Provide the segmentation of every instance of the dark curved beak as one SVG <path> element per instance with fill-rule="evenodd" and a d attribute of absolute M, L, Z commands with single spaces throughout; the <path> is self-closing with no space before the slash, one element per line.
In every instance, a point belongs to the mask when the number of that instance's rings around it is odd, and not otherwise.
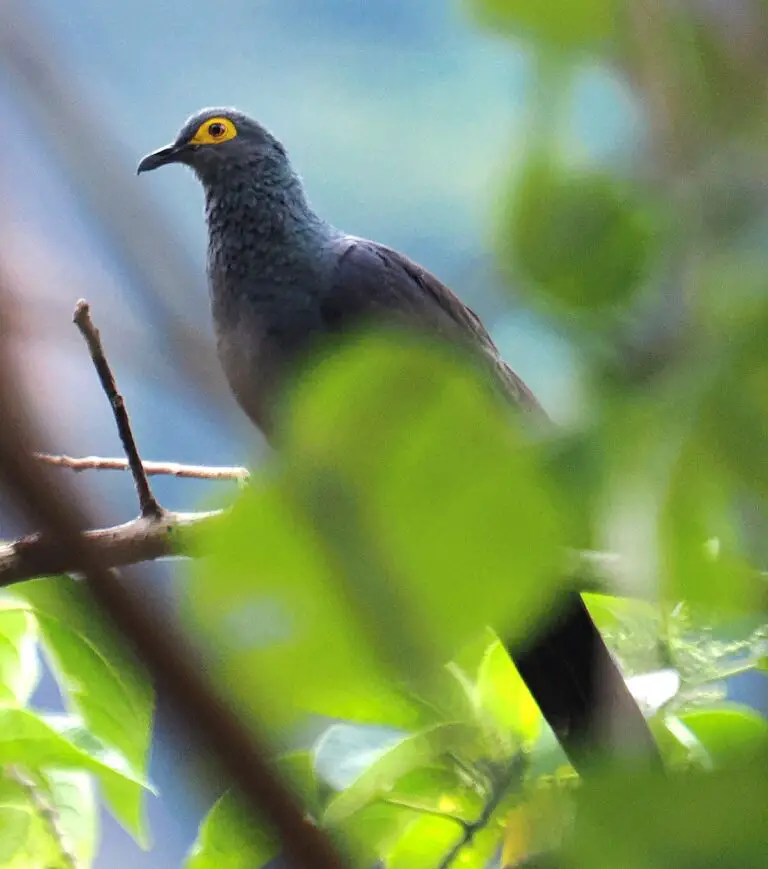
<path fill-rule="evenodd" d="M 173 162 L 179 162 L 180 156 L 184 149 L 183 145 L 173 144 L 161 148 L 147 155 L 142 159 L 137 168 L 137 175 L 146 172 L 150 171 Z"/>

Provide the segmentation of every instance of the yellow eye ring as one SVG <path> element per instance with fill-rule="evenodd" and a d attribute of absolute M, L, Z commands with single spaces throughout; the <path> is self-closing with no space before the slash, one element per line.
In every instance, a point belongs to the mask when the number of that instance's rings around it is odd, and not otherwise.
<path fill-rule="evenodd" d="M 201 145 L 218 144 L 233 139 L 237 134 L 237 129 L 234 124 L 229 118 L 223 117 L 214 117 L 209 119 L 202 123 L 192 138 L 189 140 L 190 144 Z"/>

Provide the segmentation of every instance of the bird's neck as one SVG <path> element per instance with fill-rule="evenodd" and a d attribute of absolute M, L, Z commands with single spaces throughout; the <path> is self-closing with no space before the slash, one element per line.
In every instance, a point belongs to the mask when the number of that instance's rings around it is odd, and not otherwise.
<path fill-rule="evenodd" d="M 237 270 L 247 264 L 272 271 L 282 263 L 289 269 L 301 268 L 306 262 L 317 262 L 318 253 L 333 231 L 312 209 L 307 200 L 300 180 L 287 165 L 244 167 L 229 173 L 226 179 L 203 179 L 206 195 L 206 215 L 209 231 L 212 264 Z"/>

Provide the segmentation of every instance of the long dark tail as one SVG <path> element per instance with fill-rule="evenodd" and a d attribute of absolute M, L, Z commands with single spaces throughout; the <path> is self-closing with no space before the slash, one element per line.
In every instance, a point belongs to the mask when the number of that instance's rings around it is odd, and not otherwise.
<path fill-rule="evenodd" d="M 647 759 L 654 765 L 661 765 L 658 750 L 648 727 L 600 633 L 592 620 L 580 595 L 569 592 L 549 622 L 528 641 L 509 650 L 522 677 L 575 769 L 582 773 L 592 759 L 609 754 Z"/>

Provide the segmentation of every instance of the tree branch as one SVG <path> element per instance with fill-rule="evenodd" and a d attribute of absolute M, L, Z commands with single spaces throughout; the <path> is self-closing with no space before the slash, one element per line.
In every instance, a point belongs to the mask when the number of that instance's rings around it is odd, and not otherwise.
<path fill-rule="evenodd" d="M 39 433 L 31 422 L 12 375 L 12 365 L 0 327 L 0 401 L 4 417 L 0 432 L 0 480 L 23 513 L 39 528 L 47 546 L 58 548 L 61 561 L 77 566 L 96 604 L 125 638 L 159 691 L 163 692 L 182 720 L 196 736 L 201 750 L 213 754 L 255 817 L 262 817 L 281 839 L 287 859 L 298 869 L 342 869 L 344 862 L 326 834 L 308 821 L 302 807 L 290 789 L 276 776 L 267 747 L 234 711 L 232 700 L 213 685 L 198 653 L 167 619 L 163 620 L 128 582 L 123 583 L 102 559 L 100 549 L 82 532 L 93 525 L 87 513 L 80 508 L 76 494 L 52 485 L 48 470 L 30 456 L 30 449 L 40 443 Z M 0 326 L 5 314 L 3 289 L 0 285 Z"/>
<path fill-rule="evenodd" d="M 117 389 L 115 378 L 104 352 L 99 332 L 91 320 L 89 303 L 82 299 L 77 302 L 73 320 L 87 343 L 91 357 L 105 393 L 110 402 L 120 438 L 134 480 L 139 502 L 140 512 L 143 517 L 159 517 L 163 510 L 153 494 L 138 451 L 123 398 Z"/>
<path fill-rule="evenodd" d="M 236 466 L 228 467 L 193 465 L 170 462 L 141 461 L 146 476 L 163 475 L 181 478 L 244 482 L 249 479 L 249 472 L 246 468 Z M 109 470 L 128 471 L 132 469 L 126 459 L 91 456 L 85 457 L 74 457 L 66 455 L 53 455 L 45 453 L 35 453 L 34 458 L 45 464 L 78 472 L 89 470 Z"/>
<path fill-rule="evenodd" d="M 124 524 L 85 532 L 81 536 L 97 555 L 103 564 L 111 568 L 121 567 L 171 556 L 187 556 L 192 555 L 190 533 L 212 523 L 221 512 L 180 513 L 165 511 L 159 516 L 139 517 Z M 71 550 L 47 539 L 42 535 L 35 534 L 13 542 L 0 543 L 0 588 L 38 577 L 81 572 L 84 566 L 75 559 Z"/>

